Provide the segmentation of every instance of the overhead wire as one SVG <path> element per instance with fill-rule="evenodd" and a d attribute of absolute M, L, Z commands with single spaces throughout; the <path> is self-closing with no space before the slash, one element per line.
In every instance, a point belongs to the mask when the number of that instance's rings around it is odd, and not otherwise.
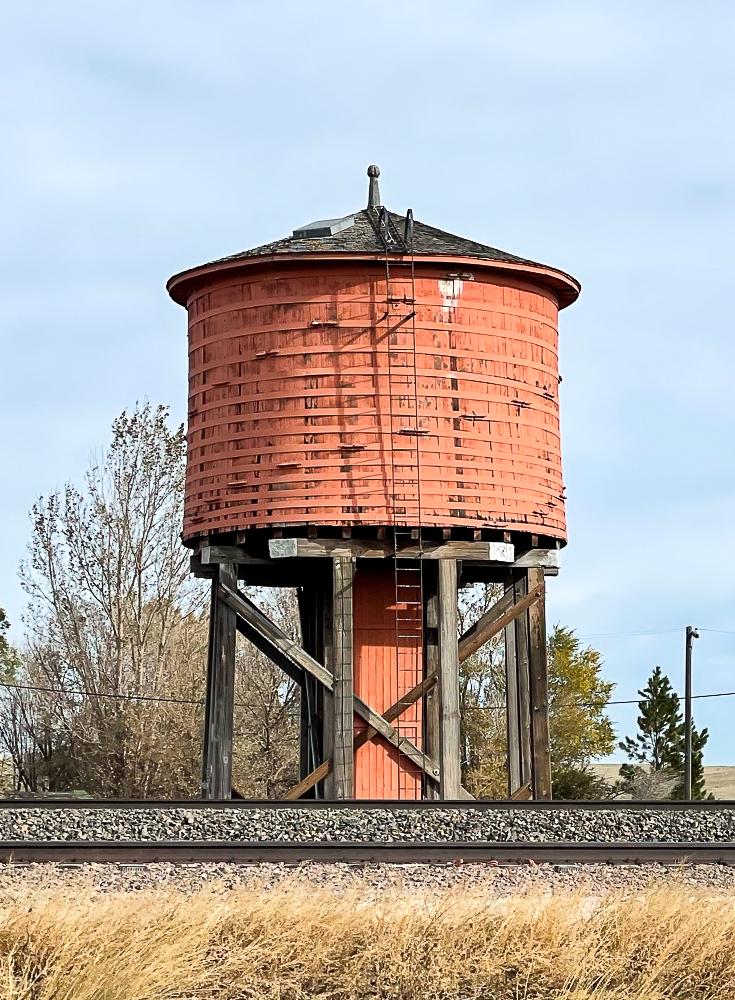
<path fill-rule="evenodd" d="M 651 701 L 651 699 L 641 698 L 633 698 L 635 699 L 615 700 L 606 701 L 602 705 L 595 702 L 570 702 L 557 704 L 556 707 L 563 708 L 569 707 L 572 708 L 597 708 L 604 709 L 610 706 L 623 705 L 638 705 Z M 692 699 L 705 699 L 735 696 L 735 691 L 727 691 L 704 694 L 692 695 Z M 501 711 L 506 711 L 506 705 L 477 705 L 471 707 L 478 710 Z M 677 701 L 682 702 L 685 700 L 683 695 L 675 695 Z"/>
<path fill-rule="evenodd" d="M 0 682 L 0 688 L 33 691 L 71 696 L 94 697 L 117 700 L 194 705 L 200 706 L 204 704 L 204 699 L 186 699 L 145 695 L 100 692 L 77 689 L 56 688 L 39 685 L 31 685 L 6 682 Z M 573 702 L 559 703 L 556 707 L 604 708 L 620 705 L 637 705 L 650 700 L 645 698 L 628 699 L 607 701 L 600 705 L 596 702 Z M 692 695 L 692 700 L 697 700 L 735 696 L 735 690 Z M 470 707 L 474 709 L 494 711 L 505 711 L 506 705 L 476 705 Z M 677 701 L 684 702 L 684 696 L 676 695 Z"/>
<path fill-rule="evenodd" d="M 112 692 L 102 692 L 79 689 L 56 688 L 42 685 L 35 685 L 6 682 L 0 682 L 0 688 L 47 693 L 70 696 L 130 701 L 202 706 L 206 703 L 203 699 L 188 699 L 137 694 L 127 694 Z M 248 707 L 243 703 L 235 700 L 234 704 L 240 707 Z"/>
<path fill-rule="evenodd" d="M 0 688 L 30 691 L 80 697 L 93 697 L 116 700 L 193 705 L 202 706 L 205 699 L 190 699 L 140 694 L 127 694 L 116 692 L 104 692 L 81 689 L 71 689 L 0 681 Z M 682 631 L 682 629 L 665 629 L 640 632 L 612 633 L 580 636 L 576 638 L 585 639 L 611 637 L 661 634 Z M 735 696 L 735 690 L 692 695 L 692 700 L 699 700 Z M 648 700 L 644 698 L 633 698 L 606 701 L 602 707 L 639 704 Z M 560 704 L 556 707 L 597 707 L 597 702 L 571 702 Z M 505 710 L 505 705 L 470 706 L 480 710 L 498 711 Z M 712 629 L 698 627 L 698 631 L 731 635 L 735 635 L 735 631 Z M 685 701 L 683 695 L 675 695 L 679 702 Z"/>

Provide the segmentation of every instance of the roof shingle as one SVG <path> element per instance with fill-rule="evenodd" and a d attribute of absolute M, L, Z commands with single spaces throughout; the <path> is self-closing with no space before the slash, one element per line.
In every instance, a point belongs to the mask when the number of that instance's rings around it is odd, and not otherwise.
<path fill-rule="evenodd" d="M 210 262 L 216 264 L 261 256 L 296 253 L 320 252 L 371 253 L 383 255 L 386 251 L 372 220 L 370 210 L 365 209 L 351 214 L 353 224 L 330 236 L 299 238 L 292 236 Z M 510 263 L 543 266 L 531 260 L 519 257 L 489 246 L 451 234 L 415 220 L 413 230 L 413 252 L 421 255 L 460 256 Z M 404 231 L 406 216 L 390 212 L 389 217 L 401 235 Z"/>

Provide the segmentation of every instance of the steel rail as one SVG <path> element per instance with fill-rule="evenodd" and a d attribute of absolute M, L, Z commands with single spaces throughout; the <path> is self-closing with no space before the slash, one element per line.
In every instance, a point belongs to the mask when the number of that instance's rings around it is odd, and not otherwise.
<path fill-rule="evenodd" d="M 641 842 L 632 843 L 564 842 L 419 842 L 385 843 L 260 841 L 254 842 L 174 841 L 147 842 L 140 841 L 8 841 L 0 843 L 0 862 L 13 866 L 45 862 L 146 864 L 158 862 L 193 863 L 199 862 L 248 864 L 273 862 L 297 864 L 311 862 L 364 864 L 373 863 L 476 863 L 527 864 L 531 863 L 632 865 L 656 863 L 670 865 L 686 863 L 735 865 L 735 842 L 685 843 Z"/>
<path fill-rule="evenodd" d="M 282 809 L 311 811 L 336 810 L 344 811 L 378 809 L 383 810 L 440 811 L 448 809 L 472 812 L 536 811 L 625 811 L 702 812 L 735 810 L 735 800 L 714 800 L 687 802 L 680 800 L 573 801 L 493 800 L 345 800 L 336 801 L 303 799 L 297 800 L 234 799 L 220 800 L 148 800 L 61 798 L 19 798 L 0 799 L 0 810 L 25 809 L 57 810 L 62 809 L 128 809 L 132 810 L 177 809 L 216 811 L 225 809 L 271 811 Z"/>

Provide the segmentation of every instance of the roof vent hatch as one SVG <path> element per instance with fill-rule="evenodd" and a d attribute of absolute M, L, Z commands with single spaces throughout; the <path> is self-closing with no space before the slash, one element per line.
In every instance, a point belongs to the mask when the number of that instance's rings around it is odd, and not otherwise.
<path fill-rule="evenodd" d="M 293 230 L 293 237 L 297 239 L 307 239 L 332 236 L 352 226 L 355 220 L 355 216 L 348 216 L 338 219 L 330 219 L 317 221 L 297 229 Z"/>

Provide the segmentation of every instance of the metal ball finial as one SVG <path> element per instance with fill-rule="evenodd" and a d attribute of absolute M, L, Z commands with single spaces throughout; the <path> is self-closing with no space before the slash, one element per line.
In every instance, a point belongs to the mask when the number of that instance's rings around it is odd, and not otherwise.
<path fill-rule="evenodd" d="M 380 173 L 379 166 L 372 164 L 367 168 L 367 174 L 370 179 L 369 184 L 368 209 L 381 207 L 378 179 Z"/>

